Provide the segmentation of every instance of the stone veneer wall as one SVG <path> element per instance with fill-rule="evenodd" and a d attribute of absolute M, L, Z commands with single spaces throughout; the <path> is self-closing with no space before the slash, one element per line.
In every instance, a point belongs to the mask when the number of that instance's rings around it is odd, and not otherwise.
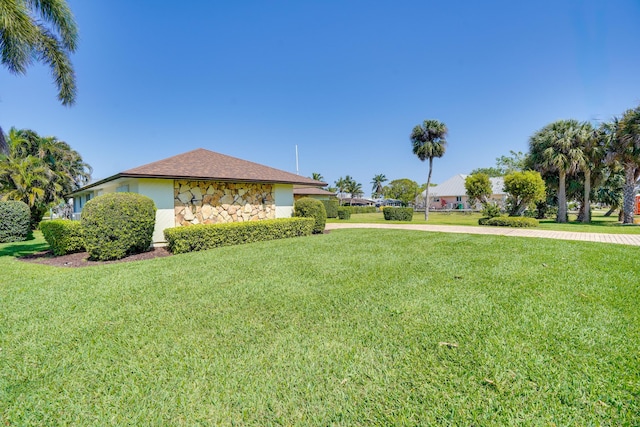
<path fill-rule="evenodd" d="M 273 188 L 273 184 L 245 183 L 229 183 L 225 182 L 174 180 L 174 199 L 175 225 L 206 224 L 236 222 L 267 219 L 274 219 L 276 210 Z"/>

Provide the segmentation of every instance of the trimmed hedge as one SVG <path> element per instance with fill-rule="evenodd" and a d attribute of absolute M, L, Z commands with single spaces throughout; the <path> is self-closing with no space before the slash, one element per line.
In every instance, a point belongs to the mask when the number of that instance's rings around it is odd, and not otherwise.
<path fill-rule="evenodd" d="M 479 225 L 495 226 L 514 227 L 520 227 L 524 228 L 529 227 L 536 227 L 540 224 L 536 219 L 527 217 L 511 217 L 499 216 L 501 217 L 485 218 L 479 218 Z"/>
<path fill-rule="evenodd" d="M 290 218 L 255 221 L 186 226 L 164 229 L 164 235 L 171 253 L 177 254 L 210 249 L 218 247 L 301 236 L 308 236 L 312 234 L 316 222 L 313 218 Z"/>
<path fill-rule="evenodd" d="M 337 209 L 338 218 L 342 220 L 350 219 L 351 215 L 351 210 L 346 207 L 341 207 Z"/>
<path fill-rule="evenodd" d="M 383 210 L 384 218 L 385 220 L 408 221 L 412 221 L 414 212 L 413 208 L 407 207 L 408 208 L 402 207 L 385 207 Z"/>
<path fill-rule="evenodd" d="M 80 221 L 76 221 L 60 219 L 44 221 L 40 223 L 39 227 L 53 254 L 56 256 L 64 255 L 70 253 L 81 252 L 85 250 L 84 239 L 82 228 Z"/>
<path fill-rule="evenodd" d="M 333 198 L 328 200 L 323 200 L 321 201 L 323 204 L 325 208 L 327 218 L 336 218 L 338 217 L 338 213 L 339 203 L 337 199 Z"/>
<path fill-rule="evenodd" d="M 294 217 L 309 217 L 315 219 L 315 225 L 313 231 L 316 234 L 324 232 L 327 215 L 323 203 L 318 200 L 309 197 L 305 197 L 296 201 L 294 205 Z"/>
<path fill-rule="evenodd" d="M 31 213 L 28 205 L 21 201 L 0 201 L 0 243 L 14 242 L 26 240 L 31 229 L 30 224 Z"/>
<path fill-rule="evenodd" d="M 151 246 L 155 220 L 156 207 L 152 199 L 143 195 L 132 193 L 110 193 L 95 198 L 87 202 L 82 212 L 81 222 L 84 233 L 86 249 L 91 259 L 100 260 L 120 259 L 128 255 L 144 252 Z"/>
<path fill-rule="evenodd" d="M 351 214 L 375 213 L 377 212 L 377 210 L 375 206 L 341 206 L 350 210 Z"/>

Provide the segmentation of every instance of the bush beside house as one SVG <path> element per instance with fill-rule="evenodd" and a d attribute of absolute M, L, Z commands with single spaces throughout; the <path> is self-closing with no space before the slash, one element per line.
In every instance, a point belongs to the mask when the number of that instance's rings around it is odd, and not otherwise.
<path fill-rule="evenodd" d="M 296 201 L 294 205 L 294 217 L 307 217 L 316 219 L 313 231 L 314 234 L 322 233 L 325 228 L 327 215 L 323 203 L 315 199 L 305 197 Z"/>
<path fill-rule="evenodd" d="M 31 213 L 28 205 L 20 201 L 0 201 L 0 243 L 23 241 L 26 240 L 30 230 Z"/>
<path fill-rule="evenodd" d="M 39 227 L 52 252 L 55 256 L 59 256 L 77 252 L 81 252 L 85 250 L 84 237 L 81 223 L 77 221 L 58 219 L 56 220 L 44 221 L 40 223 Z"/>
<path fill-rule="evenodd" d="M 182 227 L 169 228 L 164 230 L 165 238 L 168 244 L 168 248 L 172 253 L 177 254 L 210 249 L 218 247 L 285 238 L 311 235 L 316 222 L 314 218 L 286 218 L 280 219 L 216 224 L 204 224 Z"/>
<path fill-rule="evenodd" d="M 120 259 L 128 255 L 143 252 L 150 248 L 154 229 L 156 208 L 152 199 L 143 195 L 131 193 L 110 193 L 92 199 L 84 206 L 81 222 L 85 238 L 85 245 L 91 259 L 100 260 Z"/>

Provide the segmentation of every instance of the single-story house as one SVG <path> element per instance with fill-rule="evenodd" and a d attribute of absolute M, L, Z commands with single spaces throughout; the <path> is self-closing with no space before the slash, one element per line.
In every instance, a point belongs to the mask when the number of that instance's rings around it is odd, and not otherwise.
<path fill-rule="evenodd" d="M 294 203 L 294 185 L 301 185 L 312 188 L 324 187 L 326 183 L 252 162 L 200 148 L 195 150 L 137 167 L 87 185 L 68 195 L 73 198 L 74 218 L 79 219 L 83 207 L 88 200 L 103 194 L 117 192 L 132 192 L 145 195 L 154 200 L 157 209 L 153 243 L 164 242 L 164 229 L 177 226 L 247 221 L 291 217 Z"/>
<path fill-rule="evenodd" d="M 475 209 L 480 207 L 470 205 L 466 194 L 465 181 L 468 175 L 461 174 L 457 174 L 447 180 L 441 184 L 431 188 L 429 192 L 430 202 L 430 210 L 468 209 Z M 503 207 L 505 206 L 507 195 L 504 189 L 504 179 L 501 177 L 491 177 L 490 180 L 492 187 L 492 191 L 491 200 Z M 426 190 L 420 195 L 423 200 L 426 196 Z"/>
<path fill-rule="evenodd" d="M 293 185 L 293 191 L 294 201 L 304 197 L 309 197 L 318 200 L 328 200 L 333 197 L 335 198 L 336 194 L 329 191 L 323 188 L 320 188 L 316 186 L 300 185 Z"/>

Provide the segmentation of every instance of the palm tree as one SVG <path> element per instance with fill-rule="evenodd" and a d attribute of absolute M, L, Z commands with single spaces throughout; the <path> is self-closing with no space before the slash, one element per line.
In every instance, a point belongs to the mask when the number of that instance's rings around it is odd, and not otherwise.
<path fill-rule="evenodd" d="M 74 104 L 77 91 L 75 75 L 69 56 L 77 49 L 78 32 L 74 17 L 65 0 L 46 1 L 40 0 L 0 0 L 0 56 L 2 64 L 13 74 L 24 75 L 34 59 L 50 67 L 58 92 L 58 98 L 64 106 Z M 8 143 L 5 139 L 3 130 L 0 126 L 0 153 L 8 153 Z"/>
<path fill-rule="evenodd" d="M 624 168 L 625 176 L 625 182 L 623 192 L 623 224 L 632 224 L 634 217 L 635 185 L 640 175 L 640 106 L 626 111 L 621 119 L 614 118 L 614 121 L 609 126 L 607 150 L 607 157 L 610 162 L 617 162 Z"/>
<path fill-rule="evenodd" d="M 340 178 L 334 182 L 336 183 L 334 183 L 336 187 L 339 200 L 339 204 L 342 205 L 342 197 L 346 187 L 348 183 L 343 177 L 338 177 Z"/>
<path fill-rule="evenodd" d="M 447 143 L 446 138 L 448 130 L 445 124 L 436 120 L 425 120 L 422 124 L 414 127 L 410 136 L 413 147 L 413 153 L 422 161 L 429 160 L 429 170 L 427 182 L 425 201 L 425 220 L 428 220 L 429 204 L 429 193 L 432 171 L 433 159 L 437 157 L 439 158 L 443 156 L 445 152 Z"/>
<path fill-rule="evenodd" d="M 315 172 L 313 172 L 311 178 L 317 181 L 324 181 L 324 176 L 323 178 L 322 174 Z"/>
<path fill-rule="evenodd" d="M 580 127 L 577 132 L 577 137 L 578 147 L 583 154 L 577 156 L 576 160 L 584 174 L 584 192 L 582 209 L 583 213 L 582 218 L 582 223 L 591 223 L 591 217 L 590 196 L 594 174 L 597 181 L 603 166 L 604 152 L 604 145 L 605 137 L 601 129 L 595 130 L 591 123 L 585 122 Z"/>
<path fill-rule="evenodd" d="M 584 153 L 579 146 L 581 124 L 575 120 L 559 120 L 548 125 L 533 135 L 529 140 L 531 160 L 536 170 L 543 172 L 557 173 L 559 181 L 558 186 L 558 212 L 556 220 L 559 224 L 567 222 L 567 212 L 566 179 L 567 175 L 576 171 L 586 162 Z"/>
<path fill-rule="evenodd" d="M 356 182 L 355 180 L 351 179 L 348 183 L 346 189 L 347 192 L 350 193 L 351 197 L 351 202 L 352 202 L 354 198 L 358 198 L 359 197 L 363 194 L 362 185 L 362 184 Z"/>
<path fill-rule="evenodd" d="M 83 161 L 79 153 L 74 150 L 65 142 L 53 137 L 44 138 L 29 130 L 19 130 L 12 128 L 7 136 L 8 154 L 0 156 L 0 190 L 8 199 L 25 201 L 30 207 L 32 212 L 32 225 L 38 223 L 49 205 L 58 202 L 67 194 L 79 188 L 90 180 L 91 169 L 89 165 Z"/>
<path fill-rule="evenodd" d="M 372 186 L 372 195 L 374 198 L 379 197 L 382 195 L 383 191 L 383 183 L 387 181 L 386 175 L 382 174 L 378 174 L 373 177 L 373 178 L 371 182 Z"/>

